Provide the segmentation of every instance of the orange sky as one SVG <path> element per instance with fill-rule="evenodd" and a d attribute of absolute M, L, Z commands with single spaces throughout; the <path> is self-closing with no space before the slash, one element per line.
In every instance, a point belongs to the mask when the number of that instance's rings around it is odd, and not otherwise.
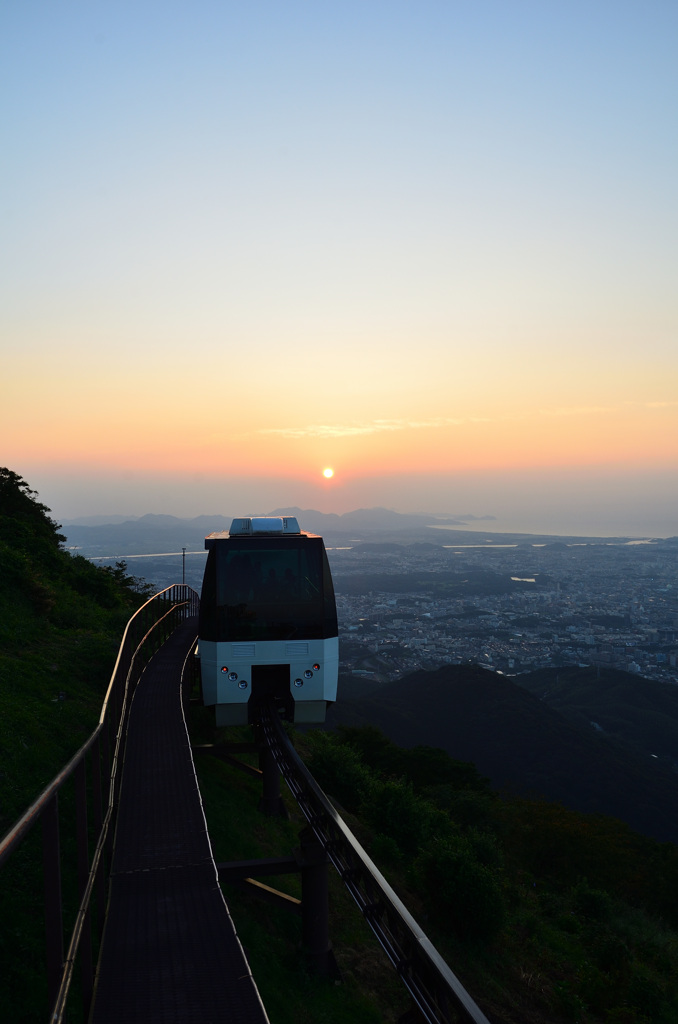
<path fill-rule="evenodd" d="M 626 4 L 610 20 L 607 4 L 511 9 L 494 0 L 476 9 L 423 1 L 419 6 L 347 3 L 311 18 L 306 4 L 263 1 L 266 16 L 201 0 L 188 11 L 152 2 L 130 20 L 133 7 L 104 4 L 81 19 L 73 12 L 12 10 L 0 39 L 10 101 L 5 111 L 8 209 L 4 223 L 5 272 L 0 278 L 0 433 L 3 461 L 53 501 L 58 515 L 114 511 L 200 512 L 228 499 L 227 480 L 240 506 L 315 503 L 343 511 L 356 504 L 423 510 L 463 495 L 467 511 L 496 514 L 516 506 L 517 473 L 547 513 L 556 483 L 598 488 L 599 515 L 645 488 L 645 504 L 661 506 L 665 531 L 677 533 L 678 398 L 676 155 L 669 132 L 678 77 L 673 46 L 678 15 L 668 4 L 650 18 Z M 327 464 L 337 471 L 332 482 L 320 479 Z"/>

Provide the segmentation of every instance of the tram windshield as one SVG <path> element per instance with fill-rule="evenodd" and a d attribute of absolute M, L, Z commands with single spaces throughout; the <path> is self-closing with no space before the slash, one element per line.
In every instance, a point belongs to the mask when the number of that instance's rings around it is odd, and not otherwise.
<path fill-rule="evenodd" d="M 314 639 L 337 635 L 336 605 L 327 558 L 321 538 L 304 538 L 253 540 L 249 538 L 232 538 L 222 543 L 216 543 L 210 551 L 206 568 L 201 607 L 201 637 L 220 641 Z"/>

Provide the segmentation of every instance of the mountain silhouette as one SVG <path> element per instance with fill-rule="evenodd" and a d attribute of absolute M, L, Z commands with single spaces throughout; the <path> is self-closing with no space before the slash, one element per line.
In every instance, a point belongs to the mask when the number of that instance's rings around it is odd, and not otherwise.
<path fill-rule="evenodd" d="M 672 763 L 630 750 L 588 725 L 582 726 L 551 707 L 507 677 L 472 665 L 448 665 L 433 671 L 418 671 L 375 689 L 348 676 L 341 679 L 337 702 L 328 712 L 328 726 L 370 724 L 377 726 L 395 743 L 404 747 L 428 745 L 445 749 L 453 758 L 474 763 L 495 789 L 556 801 L 582 812 L 610 815 L 625 821 L 634 829 L 660 840 L 678 841 L 678 779 Z"/>

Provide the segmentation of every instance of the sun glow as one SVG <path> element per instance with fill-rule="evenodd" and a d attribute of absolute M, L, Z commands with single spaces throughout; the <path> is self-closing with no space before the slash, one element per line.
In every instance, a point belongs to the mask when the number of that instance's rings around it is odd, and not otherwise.
<path fill-rule="evenodd" d="M 332 468 L 328 467 L 323 470 L 323 476 L 327 479 L 331 479 L 334 475 L 334 471 Z"/>

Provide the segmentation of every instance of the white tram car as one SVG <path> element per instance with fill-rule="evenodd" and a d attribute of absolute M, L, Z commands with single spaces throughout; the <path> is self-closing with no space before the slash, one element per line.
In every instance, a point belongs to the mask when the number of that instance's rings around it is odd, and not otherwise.
<path fill-rule="evenodd" d="M 327 555 L 322 537 L 301 532 L 296 517 L 263 517 L 234 519 L 228 532 L 211 533 L 204 542 L 208 552 L 200 603 L 199 654 L 204 705 L 215 705 L 217 726 L 247 724 L 251 719 L 252 702 L 261 697 L 274 697 L 282 717 L 295 722 L 324 722 L 327 704 L 336 700 L 338 672 L 338 635 L 336 605 Z"/>

